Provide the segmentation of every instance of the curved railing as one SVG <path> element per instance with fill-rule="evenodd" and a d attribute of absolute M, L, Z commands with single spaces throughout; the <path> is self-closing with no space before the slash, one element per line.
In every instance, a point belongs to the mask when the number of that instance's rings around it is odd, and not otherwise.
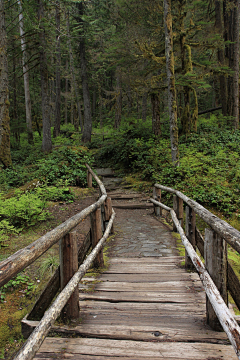
<path fill-rule="evenodd" d="M 91 252 L 83 262 L 67 284 L 59 294 L 54 302 L 45 313 L 42 319 L 18 353 L 15 358 L 17 360 L 29 360 L 33 358 L 50 330 L 54 322 L 59 316 L 69 300 L 71 296 L 77 288 L 79 282 L 99 255 L 98 261 L 102 266 L 103 258 L 101 260 L 101 250 L 110 233 L 112 227 L 115 214 L 111 206 L 111 201 L 108 201 L 107 194 L 104 185 L 87 164 L 88 174 L 88 182 L 91 182 L 92 175 L 99 186 L 101 195 L 98 201 L 72 217 L 28 246 L 18 251 L 5 260 L 0 263 L 0 286 L 2 286 L 18 273 L 32 263 L 56 243 L 63 238 L 68 239 L 68 234 L 87 216 L 91 214 L 93 218 L 92 237 L 92 245 L 95 246 Z M 103 236 L 102 234 L 102 224 L 105 228 Z M 78 309 L 78 297 L 75 304 Z"/>
<path fill-rule="evenodd" d="M 217 330 L 218 325 L 217 318 L 228 337 L 239 359 L 240 359 L 240 329 L 233 315 L 226 304 L 227 300 L 227 290 L 229 290 L 239 308 L 240 304 L 240 284 L 238 279 L 227 260 L 227 249 L 225 241 L 235 249 L 240 254 L 240 232 L 213 214 L 195 201 L 189 198 L 181 192 L 174 189 L 157 184 L 155 184 L 153 198 L 149 200 L 156 206 L 155 213 L 160 215 L 162 208 L 170 212 L 174 225 L 174 229 L 180 234 L 182 242 L 186 250 L 186 267 L 190 267 L 193 264 L 199 275 L 209 301 L 207 301 L 207 319 L 209 324 L 213 329 Z M 202 238 L 199 231 L 196 227 L 196 214 L 211 227 L 205 231 L 205 242 Z M 174 194 L 173 203 L 173 209 L 161 203 L 161 190 Z M 183 220 L 183 202 L 187 203 L 186 210 L 186 235 L 181 225 Z M 229 289 L 228 280 L 235 275 L 234 285 Z M 196 252 L 197 246 L 205 261 L 205 266 Z"/>

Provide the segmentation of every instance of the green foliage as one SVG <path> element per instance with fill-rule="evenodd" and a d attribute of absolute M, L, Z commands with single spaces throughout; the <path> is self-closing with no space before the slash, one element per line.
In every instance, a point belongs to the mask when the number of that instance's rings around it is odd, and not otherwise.
<path fill-rule="evenodd" d="M 24 293 L 27 295 L 30 295 L 35 290 L 36 286 L 27 275 L 23 272 L 19 274 L 14 278 L 12 279 L 2 287 L 0 289 L 0 303 L 4 301 L 5 300 L 6 292 L 9 292 L 18 289 L 24 289 Z"/>
<path fill-rule="evenodd" d="M 46 203 L 45 201 L 40 199 L 36 194 L 31 194 L 29 193 L 23 194 L 20 192 L 16 192 L 14 197 L 7 199 L 0 197 L 0 221 L 6 220 L 8 224 L 20 230 L 24 227 L 32 226 L 39 222 L 47 219 L 49 215 L 48 211 L 44 210 Z"/>
<path fill-rule="evenodd" d="M 86 148 L 82 147 L 62 147 L 54 150 L 45 158 L 38 161 L 38 169 L 37 174 L 39 179 L 48 183 L 48 184 L 55 185 L 60 178 L 64 181 L 67 180 L 70 185 L 86 186 L 86 170 L 85 163 L 91 164 L 92 160 Z"/>
<path fill-rule="evenodd" d="M 35 188 L 34 192 L 39 198 L 48 201 L 56 201 L 71 202 L 75 199 L 74 194 L 72 194 L 70 188 L 68 187 L 57 187 L 53 186 L 41 185 L 42 186 Z"/>
<path fill-rule="evenodd" d="M 50 254 L 42 261 L 40 269 L 42 276 L 45 272 L 50 271 L 51 275 L 59 264 L 59 261 L 57 257 L 52 254 Z"/>
<path fill-rule="evenodd" d="M 218 210 L 222 211 L 225 215 L 230 215 L 235 212 L 238 214 L 240 210 L 240 202 L 239 197 L 240 187 L 239 183 L 240 175 L 240 131 L 233 132 L 225 128 L 224 131 L 216 126 L 217 119 L 213 115 L 209 121 L 202 120 L 197 134 L 190 134 L 187 139 L 183 136 L 179 138 L 180 160 L 180 166 L 176 168 L 172 166 L 170 142 L 168 138 L 164 136 L 160 139 L 154 139 L 146 125 L 140 123 L 139 126 L 131 125 L 125 130 L 120 131 L 106 142 L 102 142 L 100 149 L 96 157 L 101 165 L 105 162 L 119 169 L 125 169 L 130 172 L 138 173 L 141 179 L 145 181 L 157 182 L 163 185 L 172 187 L 184 192 L 190 197 L 202 204 L 208 207 L 214 207 Z M 163 192 L 166 202 L 171 196 Z"/>

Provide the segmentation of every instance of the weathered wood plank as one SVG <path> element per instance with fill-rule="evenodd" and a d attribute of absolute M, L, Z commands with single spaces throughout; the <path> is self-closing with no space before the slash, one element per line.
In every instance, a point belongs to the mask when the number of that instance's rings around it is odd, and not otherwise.
<path fill-rule="evenodd" d="M 220 357 L 225 360 L 235 360 L 236 356 L 231 346 L 217 344 L 195 343 L 172 342 L 170 347 L 169 343 L 163 342 L 158 343 L 121 340 L 95 339 L 73 338 L 64 339 L 56 338 L 47 338 L 41 347 L 40 351 L 45 353 L 50 352 L 60 353 L 62 352 L 74 354 L 95 355 L 108 357 L 109 356 L 120 356 L 118 355 L 129 357 L 133 356 L 138 357 L 152 358 L 157 357 L 160 359 L 172 358 L 187 359 L 191 360 L 195 359 L 200 360 L 208 358 Z"/>
<path fill-rule="evenodd" d="M 128 204 L 124 204 L 113 202 L 112 204 L 113 208 L 126 209 L 152 209 L 153 207 L 153 205 L 149 203 L 140 203 Z"/>
<path fill-rule="evenodd" d="M 92 294 L 90 293 L 84 293 L 80 294 L 80 300 L 102 300 L 112 302 L 147 302 L 180 303 L 185 303 L 187 304 L 193 301 L 197 302 L 197 298 L 201 301 L 201 296 L 198 294 L 194 294 L 188 293 L 184 294 L 174 293 L 164 293 L 142 292 L 121 292 L 117 293 L 111 292 L 101 292 L 99 291 Z"/>

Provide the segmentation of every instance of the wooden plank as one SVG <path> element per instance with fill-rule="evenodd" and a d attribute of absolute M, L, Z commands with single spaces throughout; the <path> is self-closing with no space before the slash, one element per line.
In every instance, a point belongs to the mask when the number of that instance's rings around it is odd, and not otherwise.
<path fill-rule="evenodd" d="M 152 257 L 130 258 L 131 257 L 127 258 L 111 258 L 109 259 L 109 263 L 111 264 L 118 263 L 116 264 L 125 263 L 136 263 L 140 264 L 144 263 L 148 264 L 153 263 L 161 264 L 168 263 L 172 263 L 176 264 L 179 263 L 184 260 L 184 257 L 182 256 L 171 256 L 167 257 L 161 257 L 156 259 L 156 257 Z"/>
<path fill-rule="evenodd" d="M 133 314 L 138 313 L 146 314 L 149 312 L 153 312 L 163 314 L 167 314 L 166 315 L 174 313 L 178 313 L 182 314 L 184 312 L 190 316 L 190 314 L 202 315 L 205 316 L 205 301 L 199 301 L 192 303 L 187 306 L 182 303 L 160 303 L 154 302 L 150 303 L 138 302 L 125 302 L 111 303 L 106 301 L 88 300 L 80 301 L 81 306 L 83 310 L 91 310 L 99 309 L 104 311 L 109 310 L 110 312 L 113 310 L 121 312 L 132 311 Z"/>
<path fill-rule="evenodd" d="M 193 301 L 197 302 L 197 299 L 201 300 L 201 296 L 198 294 L 194 294 L 188 293 L 184 294 L 174 293 L 164 293 L 142 292 L 118 292 L 120 293 L 112 292 L 101 292 L 99 291 L 92 294 L 88 293 L 80 293 L 80 300 L 101 300 L 113 302 L 153 302 L 160 302 L 167 303 L 165 302 L 176 303 L 185 303 L 187 304 Z"/>
<path fill-rule="evenodd" d="M 186 236 L 189 241 L 193 247 L 193 248 L 196 252 L 196 241 L 195 237 L 196 227 L 196 215 L 194 211 L 191 207 L 187 206 L 186 207 L 186 211 L 185 230 Z M 188 269 L 194 269 L 194 265 L 191 260 L 186 250 L 185 252 L 185 268 Z"/>
<path fill-rule="evenodd" d="M 68 353 L 75 354 L 94 355 L 105 356 L 106 358 L 109 356 L 120 356 L 118 355 L 129 357 L 133 356 L 137 357 L 150 358 L 158 357 L 159 359 L 174 358 L 194 360 L 192 359 L 200 360 L 213 357 L 217 358 L 220 357 L 225 360 L 235 360 L 236 356 L 231 346 L 216 344 L 197 343 L 171 342 L 171 344 L 164 342 L 155 343 L 151 342 L 132 341 L 122 340 L 95 339 L 73 338 L 62 339 L 58 338 L 47 338 L 44 342 L 40 349 L 41 352 Z"/>
<path fill-rule="evenodd" d="M 125 209 L 151 209 L 153 208 L 153 204 L 147 203 L 142 203 L 126 204 L 120 204 L 113 202 L 112 205 L 114 208 Z"/>
<path fill-rule="evenodd" d="M 145 283 L 123 282 L 109 282 L 111 281 L 98 283 L 94 286 L 96 291 L 119 291 L 123 292 L 128 291 L 144 291 L 163 292 L 161 291 L 168 292 L 181 292 L 190 291 L 194 291 L 194 283 L 191 280 L 182 282 L 178 281 L 167 281 L 151 283 L 152 282 Z"/>

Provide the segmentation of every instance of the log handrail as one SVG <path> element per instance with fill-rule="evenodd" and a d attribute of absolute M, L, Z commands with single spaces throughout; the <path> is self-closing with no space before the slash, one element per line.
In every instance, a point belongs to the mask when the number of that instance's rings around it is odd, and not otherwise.
<path fill-rule="evenodd" d="M 102 248 L 105 242 L 109 235 L 115 216 L 114 210 L 109 222 L 105 232 L 103 236 L 95 247 L 90 254 L 79 268 L 72 278 L 68 283 L 52 305 L 46 312 L 44 316 L 19 352 L 13 360 L 30 360 L 34 357 L 52 326 L 55 320 L 57 319 L 67 302 L 78 285 L 79 282 L 86 273 L 92 264 L 97 255 Z"/>
<path fill-rule="evenodd" d="M 90 167 L 86 164 L 87 169 L 90 171 L 94 178 L 97 182 L 100 188 L 102 195 L 98 201 L 86 208 L 46 234 L 24 248 L 18 251 L 6 259 L 0 262 L 0 287 L 7 283 L 11 278 L 15 276 L 42 255 L 57 242 L 74 228 L 85 218 L 103 204 L 107 197 L 107 193 L 103 184 L 100 180 L 94 173 Z"/>
<path fill-rule="evenodd" d="M 153 199 L 150 199 L 151 202 L 161 207 L 170 212 L 173 221 L 181 238 L 183 244 L 197 271 L 198 272 L 207 296 L 211 303 L 219 320 L 231 343 L 237 355 L 238 359 L 240 359 L 240 328 L 221 296 L 216 286 L 212 280 L 211 277 L 205 267 L 200 258 L 195 251 L 193 247 L 187 238 L 177 218 L 176 214 L 174 210 L 157 201 Z"/>
<path fill-rule="evenodd" d="M 157 184 L 153 185 L 160 189 L 165 191 L 170 192 L 176 195 L 180 198 L 194 210 L 196 214 L 197 214 L 215 231 L 235 250 L 240 254 L 240 232 L 236 229 L 223 220 L 222 220 L 203 207 L 203 206 L 188 197 L 181 192 L 172 188 Z"/>

